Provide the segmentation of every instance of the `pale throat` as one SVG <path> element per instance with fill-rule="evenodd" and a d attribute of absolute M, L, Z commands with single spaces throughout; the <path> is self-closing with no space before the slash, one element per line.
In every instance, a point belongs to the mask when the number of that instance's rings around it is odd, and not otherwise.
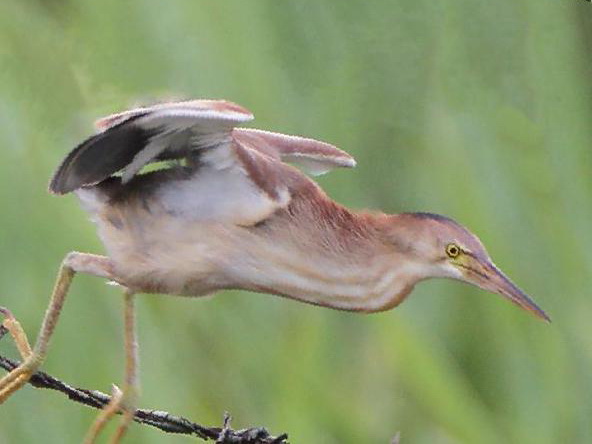
<path fill-rule="evenodd" d="M 250 239 L 242 238 L 245 255 L 233 263 L 233 274 L 238 277 L 237 282 L 248 283 L 241 288 L 281 295 L 302 301 L 338 309 L 369 312 L 385 310 L 398 305 L 424 276 L 425 272 L 415 260 L 409 260 L 404 244 L 409 244 L 409 238 L 400 244 L 392 242 L 393 216 L 349 213 L 344 217 L 335 219 L 346 221 L 339 226 L 332 223 L 319 223 L 319 219 L 301 221 L 302 212 L 287 224 L 292 227 L 288 234 L 283 230 L 267 232 L 267 236 L 256 236 Z M 400 234 L 404 239 L 407 233 L 403 230 Z"/>
<path fill-rule="evenodd" d="M 268 246 L 260 250 L 256 258 L 251 257 L 252 262 L 243 262 L 243 270 L 234 270 L 250 281 L 252 290 L 278 294 L 302 301 L 344 310 L 367 311 L 380 311 L 397 305 L 418 280 L 412 265 L 396 266 L 392 256 L 385 254 L 373 256 L 364 254 L 362 258 L 345 258 L 338 255 L 328 255 L 311 252 L 286 252 L 277 247 Z M 254 269 L 265 270 L 265 273 L 253 273 Z"/>

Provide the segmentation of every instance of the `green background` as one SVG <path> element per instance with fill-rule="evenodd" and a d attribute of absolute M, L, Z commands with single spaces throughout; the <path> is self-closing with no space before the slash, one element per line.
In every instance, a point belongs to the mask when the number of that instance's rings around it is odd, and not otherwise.
<path fill-rule="evenodd" d="M 262 295 L 229 291 L 204 300 L 146 295 L 138 299 L 143 407 L 163 409 L 208 424 L 220 424 L 225 409 L 233 413 L 235 426 L 264 425 L 276 433 L 288 431 L 294 443 L 386 443 L 399 430 L 404 443 L 592 443 L 592 302 L 590 284 L 592 265 L 592 5 L 582 0 L 337 1 L 320 0 L 212 1 L 64 1 L 2 0 L 0 12 L 0 304 L 12 309 L 32 337 L 36 334 L 60 260 L 69 250 L 103 252 L 92 226 L 72 195 L 58 199 L 45 192 L 49 176 L 67 150 L 92 132 L 93 119 L 140 102 L 169 97 L 230 99 L 254 111 L 256 127 L 328 140 L 353 154 L 359 162 L 354 171 L 336 171 L 318 180 L 331 196 L 350 207 L 402 211 L 429 211 L 449 215 L 477 232 L 498 264 L 550 314 L 554 322 L 549 326 L 495 296 L 457 282 L 437 280 L 422 283 L 402 306 L 393 311 L 374 315 L 347 314 Z M 95 277 L 77 277 L 43 369 L 73 384 L 109 391 L 109 384 L 123 380 L 121 294 Z M 61 395 L 25 388 L 0 408 L 0 443 L 78 443 L 96 412 L 68 401 Z M 178 443 L 193 441 L 134 425 L 127 442 Z M 17 356 L 9 339 L 4 339 L 0 352 Z"/>

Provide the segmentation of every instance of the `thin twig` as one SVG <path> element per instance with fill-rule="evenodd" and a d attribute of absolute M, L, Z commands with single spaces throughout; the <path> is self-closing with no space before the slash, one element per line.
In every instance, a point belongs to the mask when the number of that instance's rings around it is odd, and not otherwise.
<path fill-rule="evenodd" d="M 137 409 L 134 416 L 135 422 L 152 426 L 168 433 L 184 434 L 198 437 L 206 441 L 212 440 L 219 444 L 287 444 L 287 433 L 276 437 L 269 434 L 265 428 L 253 428 L 236 430 L 230 429 L 230 416 L 225 413 L 223 427 L 206 427 L 193 422 L 185 418 L 173 415 L 165 411 L 155 410 Z M 58 379 L 44 372 L 37 372 L 31 378 L 29 382 L 33 387 L 54 390 L 62 393 L 75 402 L 95 408 L 100 409 L 109 403 L 111 397 L 99 391 L 73 387 Z M 8 371 L 14 370 L 20 363 L 0 355 L 0 367 Z M 4 327 L 0 324 L 0 339 L 6 332 Z"/>

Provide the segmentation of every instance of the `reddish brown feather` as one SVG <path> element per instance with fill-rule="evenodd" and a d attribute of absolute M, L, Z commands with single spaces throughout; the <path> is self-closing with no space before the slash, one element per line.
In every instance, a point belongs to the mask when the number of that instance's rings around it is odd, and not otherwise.
<path fill-rule="evenodd" d="M 274 200 L 281 200 L 280 191 L 287 188 L 281 175 L 281 170 L 278 166 L 277 161 L 268 157 L 256 150 L 245 147 L 240 141 L 232 140 L 232 147 L 250 179 L 262 190 Z"/>
<path fill-rule="evenodd" d="M 308 158 L 332 166 L 347 167 L 351 167 L 355 166 L 355 159 L 347 153 L 330 144 L 316 140 L 297 136 L 291 136 L 257 129 L 235 128 L 233 131 L 233 138 L 257 150 L 274 157 L 279 157 L 285 160 L 296 160 L 300 157 Z"/>

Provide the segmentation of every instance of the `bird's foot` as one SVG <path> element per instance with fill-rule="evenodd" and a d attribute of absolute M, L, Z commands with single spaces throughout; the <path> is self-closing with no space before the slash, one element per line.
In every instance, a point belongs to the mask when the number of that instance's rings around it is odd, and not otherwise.
<path fill-rule="evenodd" d="M 113 417 L 118 414 L 122 415 L 120 423 L 111 440 L 111 444 L 117 444 L 121 441 L 134 417 L 136 409 L 137 392 L 135 388 L 129 387 L 123 391 L 114 384 L 112 387 L 112 396 L 110 402 L 105 406 L 89 429 L 85 438 L 84 444 L 94 444 L 98 436 Z"/>
<path fill-rule="evenodd" d="M 0 307 L 0 314 L 5 317 L 1 325 L 2 329 L 0 333 L 0 339 L 6 332 L 10 333 L 23 360 L 19 366 L 0 379 L 0 404 L 7 400 L 10 396 L 28 382 L 31 377 L 37 370 L 41 364 L 41 360 L 32 350 L 26 335 L 20 324 L 9 310 L 4 307 Z"/>

